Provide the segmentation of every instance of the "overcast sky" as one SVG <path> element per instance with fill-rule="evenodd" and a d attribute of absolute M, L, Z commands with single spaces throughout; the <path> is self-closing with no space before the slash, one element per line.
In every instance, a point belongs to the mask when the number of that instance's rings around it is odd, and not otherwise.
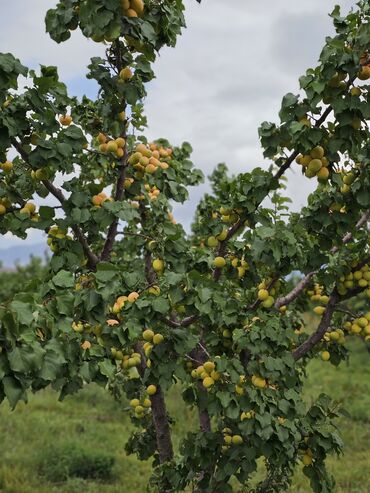
<path fill-rule="evenodd" d="M 351 0 L 203 0 L 200 6 L 195 0 L 185 0 L 187 26 L 175 49 L 163 49 L 155 67 L 157 78 L 148 88 L 146 108 L 149 123 L 148 138 L 167 137 L 174 145 L 188 140 L 194 147 L 193 161 L 207 176 L 219 162 L 226 162 L 232 172 L 245 172 L 257 166 L 267 167 L 268 163 L 263 159 L 258 139 L 257 128 L 263 120 L 276 121 L 282 97 L 286 92 L 298 92 L 298 79 L 307 68 L 315 65 L 327 35 L 333 34 L 332 22 L 328 15 L 336 4 L 341 5 L 345 14 L 355 2 Z M 27 66 L 37 68 L 38 64 L 55 65 L 59 67 L 61 79 L 65 81 L 73 94 L 94 96 L 95 88 L 92 82 L 85 79 L 86 67 L 91 56 L 104 53 L 102 46 L 87 40 L 76 31 L 68 42 L 57 45 L 45 33 L 43 20 L 46 10 L 55 4 L 57 0 L 13 0 L 7 3 L 7 21 L 2 23 L 0 34 L 0 52 L 13 52 Z M 290 172 L 288 193 L 293 200 L 293 208 L 298 209 L 304 204 L 306 195 L 314 188 L 314 183 L 300 177 L 298 173 Z M 175 209 L 175 216 L 178 221 L 188 224 L 198 198 L 209 187 L 205 185 L 192 191 L 190 202 Z M 0 236 L 0 249 L 23 242 L 15 238 Z M 27 240 L 30 244 L 42 241 L 41 233 L 33 231 Z"/>

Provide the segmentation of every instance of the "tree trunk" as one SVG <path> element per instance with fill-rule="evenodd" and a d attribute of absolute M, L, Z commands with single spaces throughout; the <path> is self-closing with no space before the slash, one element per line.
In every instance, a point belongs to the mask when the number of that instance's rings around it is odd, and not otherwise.
<path fill-rule="evenodd" d="M 171 432 L 166 410 L 166 407 L 163 393 L 160 387 L 158 385 L 156 394 L 150 397 L 152 409 L 153 420 L 156 432 L 157 448 L 159 454 L 160 464 L 172 460 L 174 455 L 171 437 Z"/>

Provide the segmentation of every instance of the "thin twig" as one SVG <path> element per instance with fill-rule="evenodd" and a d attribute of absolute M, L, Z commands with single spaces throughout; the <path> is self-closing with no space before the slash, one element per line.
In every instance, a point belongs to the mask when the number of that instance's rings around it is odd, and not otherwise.
<path fill-rule="evenodd" d="M 205 347 L 201 342 L 198 342 L 198 345 L 207 356 L 208 358 L 212 358 L 211 357 L 209 353 Z"/>
<path fill-rule="evenodd" d="M 348 315 L 353 319 L 360 317 L 349 310 L 349 309 L 345 307 L 338 306 L 335 308 L 335 312 L 338 312 L 343 313 Z"/>

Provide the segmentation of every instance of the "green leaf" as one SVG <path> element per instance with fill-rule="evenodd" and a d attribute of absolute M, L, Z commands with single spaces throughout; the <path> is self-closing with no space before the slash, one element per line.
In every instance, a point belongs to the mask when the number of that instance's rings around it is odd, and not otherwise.
<path fill-rule="evenodd" d="M 159 313 L 163 314 L 168 313 L 169 309 L 170 309 L 170 305 L 167 299 L 166 299 L 162 297 L 158 297 L 152 301 L 152 306 L 153 310 Z"/>
<path fill-rule="evenodd" d="M 12 377 L 8 376 L 3 378 L 2 383 L 4 388 L 4 392 L 9 402 L 11 408 L 14 409 L 19 400 L 26 400 L 26 396 L 24 390 L 21 385 L 19 381 Z"/>
<path fill-rule="evenodd" d="M 107 262 L 102 262 L 98 264 L 96 273 L 95 274 L 95 278 L 99 281 L 103 283 L 111 281 L 115 278 L 116 278 L 119 271 L 117 266 L 111 264 Z"/>
<path fill-rule="evenodd" d="M 75 281 L 74 277 L 72 273 L 65 270 L 61 270 L 53 277 L 52 281 L 55 286 L 61 288 L 70 288 L 74 287 Z"/>
<path fill-rule="evenodd" d="M 117 369 L 116 371 L 116 367 L 110 360 L 104 359 L 106 360 L 101 361 L 98 366 L 101 373 L 109 379 L 113 381 L 115 376 Z"/>
<path fill-rule="evenodd" d="M 11 302 L 10 307 L 18 321 L 22 324 L 24 325 L 28 325 L 32 322 L 33 318 L 33 313 L 31 304 L 16 300 L 15 300 Z"/>

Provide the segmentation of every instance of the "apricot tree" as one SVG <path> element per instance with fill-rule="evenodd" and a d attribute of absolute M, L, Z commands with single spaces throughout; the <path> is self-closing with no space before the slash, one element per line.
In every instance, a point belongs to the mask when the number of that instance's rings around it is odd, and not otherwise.
<path fill-rule="evenodd" d="M 316 493 L 332 491 L 334 482 L 324 467 L 327 455 L 343 447 L 334 420 L 340 410 L 326 394 L 308 406 L 302 394 L 307 364 L 316 357 L 335 365 L 347 358 L 346 340 L 353 334 L 369 340 L 370 314 L 349 311 L 346 301 L 361 296 L 370 296 L 370 259 L 368 226 L 370 202 L 369 132 L 370 6 L 363 0 L 344 18 L 337 7 L 331 14 L 337 35 L 327 39 L 318 66 L 300 78 L 301 94 L 283 96 L 279 124 L 263 122 L 258 132 L 268 165 L 231 177 L 225 165 L 218 165 L 210 178 L 212 189 L 199 203 L 190 235 L 174 220 L 170 203 L 186 201 L 189 187 L 200 183 L 203 175 L 190 162 L 191 145 L 176 146 L 163 139 L 148 143 L 143 133 L 147 122 L 144 114 L 145 84 L 155 77 L 151 66 L 162 46 L 174 46 L 184 24 L 183 0 L 62 0 L 46 14 L 46 29 L 56 42 L 65 42 L 78 27 L 87 38 L 105 45 L 105 57 L 92 57 L 87 76 L 99 84 L 98 99 L 70 97 L 55 68 L 42 66 L 39 72 L 29 70 L 10 54 L 0 54 L 0 231 L 26 239 L 29 228 L 46 231 L 52 255 L 45 280 L 0 306 L 0 396 L 13 407 L 31 391 L 51 385 L 63 398 L 92 381 L 107 387 L 118 399 L 129 398 L 132 420 L 138 429 L 125 448 L 144 460 L 154 457 L 151 486 L 161 492 L 191 491 L 219 493 L 235 491 L 237 482 L 255 492 L 285 491 L 296 466 L 302 467 Z M 171 431 L 172 420 L 166 409 L 166 393 L 174 384 L 181 393 L 184 407 L 196 409 L 200 421 L 174 452 Z M 300 213 L 289 213 L 284 190 L 287 171 L 293 166 L 318 184 Z M 314 303 L 318 322 L 313 331 L 305 329 L 304 317 L 308 298 Z M 290 274 L 299 271 L 302 277 L 291 290 Z M 17 90 L 19 76 L 28 77 L 25 89 Z M 253 483 L 257 469 L 266 476 L 259 484 Z"/>

